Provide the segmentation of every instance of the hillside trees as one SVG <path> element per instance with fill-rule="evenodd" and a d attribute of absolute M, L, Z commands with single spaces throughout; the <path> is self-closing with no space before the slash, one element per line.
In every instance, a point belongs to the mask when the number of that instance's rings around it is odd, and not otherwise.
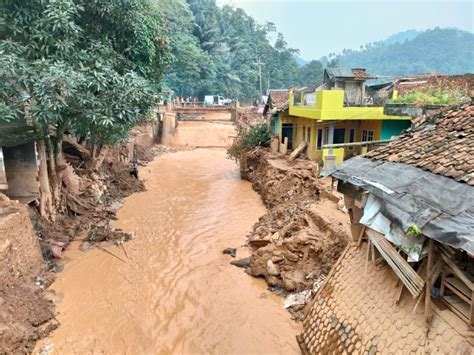
<path fill-rule="evenodd" d="M 323 79 L 323 74 L 324 70 L 320 61 L 313 60 L 303 66 L 299 70 L 298 77 L 298 81 L 300 85 L 305 86 L 315 85 Z"/>
<path fill-rule="evenodd" d="M 241 9 L 237 9 L 229 6 L 218 7 L 214 0 L 155 0 L 165 14 L 165 23 L 169 30 L 171 51 L 173 56 L 173 62 L 164 82 L 179 96 L 195 96 L 202 97 L 207 94 L 219 94 L 238 99 L 257 98 L 259 90 L 258 68 L 255 63 L 259 56 L 264 63 L 263 72 L 264 92 L 268 86 L 272 88 L 286 88 L 297 84 L 298 65 L 293 55 L 295 51 L 287 46 L 282 36 L 278 36 L 274 45 L 271 40 L 276 27 L 272 24 L 259 25 Z"/>
<path fill-rule="evenodd" d="M 401 75 L 432 72 L 438 72 L 446 74 L 463 74 L 469 72 L 474 72 L 474 34 L 456 29 L 446 29 L 437 28 L 423 32 L 407 31 L 391 36 L 386 41 L 378 42 L 367 45 L 361 50 L 357 51 L 348 49 L 336 57 L 341 65 L 347 67 L 363 67 L 373 73 L 389 75 Z"/>
<path fill-rule="evenodd" d="M 42 179 L 41 214 L 45 216 L 52 214 L 52 206 L 59 207 L 61 200 L 62 178 L 65 164 L 62 154 L 62 142 L 64 134 L 72 134 L 88 144 L 97 155 L 92 156 L 91 166 L 97 168 L 97 158 L 102 157 L 98 150 L 105 145 L 118 142 L 126 137 L 130 128 L 147 113 L 156 100 L 148 79 L 158 82 L 161 78 L 168 60 L 167 45 L 158 11 L 147 0 L 100 0 L 93 2 L 85 0 L 27 0 L 20 2 L 13 0 L 4 0 L 1 23 L 0 62 L 0 119 L 14 120 L 25 117 L 33 124 L 39 143 L 39 153 L 47 156 L 47 174 L 44 166 L 40 167 Z"/>

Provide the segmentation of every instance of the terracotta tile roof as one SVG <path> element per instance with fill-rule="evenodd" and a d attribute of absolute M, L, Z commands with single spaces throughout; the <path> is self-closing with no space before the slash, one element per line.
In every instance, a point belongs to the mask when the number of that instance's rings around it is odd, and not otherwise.
<path fill-rule="evenodd" d="M 469 334 L 469 326 L 458 319 L 444 316 L 444 312 L 433 312 L 428 333 L 424 319 L 423 306 L 414 311 L 416 301 L 405 291 L 399 304 L 393 301 L 399 297 L 398 278 L 390 267 L 377 266 L 372 262 L 367 262 L 368 244 L 364 242 L 360 247 L 349 245 L 312 301 L 306 308 L 303 323 L 303 331 L 297 341 L 307 354 L 403 354 L 416 353 L 423 349 L 428 353 L 438 353 L 446 354 L 472 350 L 472 340 Z M 434 300 L 433 305 L 438 310 L 439 303 Z"/>
<path fill-rule="evenodd" d="M 448 76 L 440 74 L 422 74 L 409 78 L 399 79 L 395 84 L 395 88 L 400 96 L 409 91 L 415 90 L 422 92 L 435 89 L 436 90 L 459 90 L 464 92 L 470 96 L 474 96 L 474 74 L 456 75 Z"/>
<path fill-rule="evenodd" d="M 474 186 L 474 105 L 470 102 L 456 106 L 452 106 L 432 112 L 428 115 L 418 117 L 413 120 L 413 127 L 405 133 L 392 141 L 387 145 L 367 153 L 365 157 L 375 160 L 383 160 L 407 164 L 441 175 L 452 178 L 460 182 L 464 182 Z"/>
<path fill-rule="evenodd" d="M 377 78 L 373 75 L 366 72 L 366 69 L 360 68 L 353 68 L 355 69 L 351 69 L 351 70 L 353 74 L 356 79 L 360 79 L 365 80 Z"/>
<path fill-rule="evenodd" d="M 273 90 L 275 91 L 270 90 L 269 95 L 270 108 L 277 108 L 283 106 L 288 100 L 288 90 Z"/>

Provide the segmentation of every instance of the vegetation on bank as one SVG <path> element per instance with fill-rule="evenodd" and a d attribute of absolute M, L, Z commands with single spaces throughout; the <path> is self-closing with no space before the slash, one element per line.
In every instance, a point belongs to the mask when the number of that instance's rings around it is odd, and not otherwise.
<path fill-rule="evenodd" d="M 237 134 L 233 142 L 232 146 L 227 149 L 227 157 L 234 159 L 237 163 L 243 154 L 258 146 L 268 146 L 270 142 L 271 137 L 268 128 L 268 124 L 262 123 L 264 124 L 260 124 L 252 126 L 238 126 L 237 130 Z"/>

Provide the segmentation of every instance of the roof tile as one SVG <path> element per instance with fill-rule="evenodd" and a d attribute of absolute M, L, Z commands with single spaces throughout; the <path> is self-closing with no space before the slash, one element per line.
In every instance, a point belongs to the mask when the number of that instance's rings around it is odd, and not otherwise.
<path fill-rule="evenodd" d="M 435 111 L 430 114 L 413 119 L 413 127 L 404 134 L 393 140 L 387 145 L 367 153 L 366 157 L 375 160 L 386 160 L 411 165 L 448 177 L 474 185 L 474 178 L 471 174 L 474 169 L 474 126 L 474 107 L 471 101 Z"/>

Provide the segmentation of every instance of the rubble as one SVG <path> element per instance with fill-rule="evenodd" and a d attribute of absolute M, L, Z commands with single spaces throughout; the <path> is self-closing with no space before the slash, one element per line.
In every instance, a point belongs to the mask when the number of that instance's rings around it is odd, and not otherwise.
<path fill-rule="evenodd" d="M 116 210 L 122 206 L 122 199 L 136 192 L 140 192 L 145 190 L 143 182 L 130 176 L 128 162 L 122 160 L 118 157 L 130 155 L 122 148 L 110 152 L 109 156 L 104 162 L 98 172 L 77 167 L 73 169 L 71 175 L 75 177 L 74 193 L 64 188 L 66 213 L 59 216 L 52 222 L 42 219 L 32 210 L 33 218 L 38 235 L 41 241 L 41 246 L 45 259 L 61 259 L 63 251 L 71 241 L 80 236 L 84 243 L 92 244 L 110 241 L 122 242 L 133 238 L 130 234 L 111 227 L 111 222 L 116 219 Z M 134 154 L 137 160 L 143 165 L 150 161 L 156 156 L 176 151 L 167 147 L 161 146 L 155 146 L 151 148 L 146 148 L 138 144 L 134 144 Z M 67 165 L 72 169 L 72 165 Z"/>
<path fill-rule="evenodd" d="M 285 156 L 273 154 L 262 148 L 257 148 L 247 153 L 246 159 L 247 167 L 246 175 L 256 191 L 258 190 L 269 211 L 259 219 L 248 236 L 248 244 L 253 250 L 246 272 L 255 277 L 263 277 L 271 288 L 283 296 L 296 291 L 299 296 L 287 302 L 288 308 L 297 319 L 301 319 L 304 306 L 313 294 L 313 288 L 329 271 L 346 246 L 350 238 L 349 217 L 339 206 L 342 197 L 331 192 L 330 182 L 316 179 L 318 167 L 315 162 L 299 159 L 290 162 Z M 304 305 L 299 301 L 305 300 Z"/>

